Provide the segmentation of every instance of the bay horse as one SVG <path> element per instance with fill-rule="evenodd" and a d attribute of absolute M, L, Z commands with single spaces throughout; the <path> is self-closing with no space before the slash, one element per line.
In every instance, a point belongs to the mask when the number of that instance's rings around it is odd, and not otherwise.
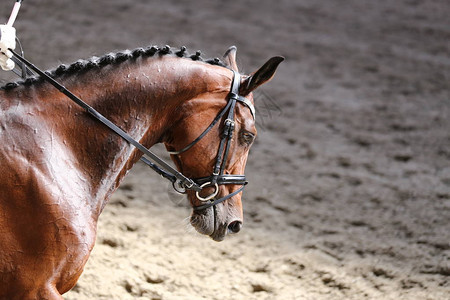
<path fill-rule="evenodd" d="M 118 187 L 126 174 L 143 154 L 91 116 L 38 76 L 24 81 L 7 84 L 0 91 L 0 299 L 59 299 L 75 285 L 94 246 L 98 218 L 111 195 Z M 165 143 L 178 170 L 192 179 L 209 176 L 215 163 L 226 115 L 220 115 L 220 122 L 210 123 L 229 102 L 230 86 L 237 71 L 235 46 L 229 49 L 223 59 L 203 60 L 199 53 L 188 55 L 184 46 L 180 49 L 148 47 L 78 61 L 70 65 L 63 65 L 48 73 L 115 124 L 148 148 L 157 143 Z M 213 240 L 222 241 L 228 232 L 235 233 L 240 230 L 243 218 L 241 196 L 234 184 L 217 186 L 216 197 L 233 196 L 216 205 L 193 210 L 190 223 L 202 234 L 209 235 Z M 229 140 L 229 153 L 224 164 L 224 174 L 243 174 L 249 149 L 256 135 L 255 120 L 247 106 L 237 102 L 234 112 L 236 134 Z M 239 77 L 239 95 L 253 103 L 252 91 L 272 78 L 283 57 L 273 57 L 252 75 Z M 187 191 L 187 197 L 194 208 L 203 205 L 194 191 Z M 209 123 L 212 128 L 188 150 L 179 152 L 202 134 Z"/>

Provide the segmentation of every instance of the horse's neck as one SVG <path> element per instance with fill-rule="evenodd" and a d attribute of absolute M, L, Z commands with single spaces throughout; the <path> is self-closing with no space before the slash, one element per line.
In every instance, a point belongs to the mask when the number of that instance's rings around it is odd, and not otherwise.
<path fill-rule="evenodd" d="M 175 58 L 159 59 L 148 59 L 147 63 L 140 65 L 127 62 L 117 66 L 112 70 L 105 68 L 88 72 L 82 75 L 62 78 L 62 83 L 78 96 L 132 136 L 149 148 L 160 140 L 173 121 L 177 118 L 176 109 L 184 102 L 205 91 L 201 82 L 194 86 L 188 78 L 196 75 L 199 68 L 191 66 L 192 62 Z M 52 153 L 52 155 L 65 155 L 71 166 L 67 167 L 78 169 L 77 176 L 81 176 L 91 199 L 93 208 L 100 213 L 105 201 L 118 186 L 127 172 L 139 158 L 139 152 L 105 126 L 84 112 L 75 104 L 52 88 L 45 84 L 36 105 L 48 129 L 52 129 L 52 139 L 58 138 L 60 144 L 65 145 L 64 153 Z M 181 68 L 180 63 L 189 64 Z"/>

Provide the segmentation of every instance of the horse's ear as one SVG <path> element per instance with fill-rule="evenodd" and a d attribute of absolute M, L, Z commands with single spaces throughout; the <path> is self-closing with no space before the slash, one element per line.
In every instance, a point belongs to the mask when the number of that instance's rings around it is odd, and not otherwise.
<path fill-rule="evenodd" d="M 279 64 L 284 61 L 284 57 L 279 56 L 275 56 L 268 60 L 262 67 L 252 74 L 242 83 L 240 91 L 240 95 L 245 96 L 254 90 L 259 86 L 271 80 L 273 77 Z"/>
<path fill-rule="evenodd" d="M 235 46 L 231 46 L 225 53 L 223 57 L 224 63 L 233 70 L 236 71 L 238 71 L 238 69 L 236 61 L 236 53 L 237 49 Z"/>

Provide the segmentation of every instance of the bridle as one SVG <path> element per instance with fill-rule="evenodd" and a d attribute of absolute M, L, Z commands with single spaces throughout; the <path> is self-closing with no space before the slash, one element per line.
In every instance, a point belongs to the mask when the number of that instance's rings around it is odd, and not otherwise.
<path fill-rule="evenodd" d="M 179 151 L 168 151 L 172 155 L 178 155 L 188 150 L 200 141 L 216 124 L 227 113 L 226 119 L 224 120 L 220 143 L 215 163 L 213 169 L 212 175 L 206 177 L 196 178 L 192 180 L 202 189 L 209 187 L 215 188 L 208 196 L 200 196 L 201 191 L 196 191 L 196 198 L 205 203 L 199 206 L 195 206 L 193 210 L 201 210 L 218 204 L 234 196 L 243 190 L 247 183 L 245 175 L 224 174 L 229 153 L 231 142 L 235 127 L 235 109 L 237 102 L 244 104 L 251 112 L 254 119 L 255 117 L 255 109 L 253 104 L 246 98 L 239 95 L 241 77 L 239 73 L 233 70 L 233 78 L 227 104 L 219 113 L 211 123 L 196 139 Z M 219 191 L 219 185 L 242 185 L 239 189 L 219 199 L 215 199 Z M 173 188 L 179 192 L 186 192 L 179 189 L 175 184 Z"/>
<path fill-rule="evenodd" d="M 212 175 L 205 177 L 191 179 L 187 177 L 160 158 L 94 109 L 55 80 L 23 57 L 23 49 L 20 55 L 12 49 L 8 49 L 13 53 L 13 59 L 22 69 L 22 73 L 15 73 L 25 79 L 29 75 L 34 75 L 32 71 L 35 72 L 82 108 L 93 117 L 109 128 L 143 153 L 141 160 L 163 177 L 171 181 L 174 189 L 180 193 L 186 193 L 187 190 L 193 190 L 198 200 L 205 203 L 193 208 L 195 210 L 202 210 L 218 204 L 236 195 L 242 191 L 247 183 L 245 175 L 224 174 L 229 153 L 232 138 L 235 127 L 235 108 L 238 101 L 248 107 L 255 120 L 255 106 L 246 98 L 239 95 L 241 76 L 237 71 L 233 70 L 233 78 L 227 104 L 219 113 L 209 126 L 191 143 L 179 151 L 168 151 L 172 155 L 178 155 L 188 150 L 203 138 L 227 112 L 227 116 L 224 122 L 223 129 L 215 164 L 213 170 Z M 242 185 L 239 189 L 221 198 L 215 199 L 219 192 L 219 185 Z M 17 0 L 7 25 L 12 26 L 16 18 L 21 5 L 22 0 Z M 200 193 L 203 189 L 213 187 L 214 191 L 207 196 L 201 196 Z M 21 49 L 20 42 L 16 39 Z"/>
<path fill-rule="evenodd" d="M 185 176 L 137 141 L 101 114 L 40 69 L 20 55 L 16 53 L 13 49 L 9 49 L 13 54 L 16 59 L 35 72 L 82 108 L 93 117 L 105 125 L 143 153 L 141 160 L 151 168 L 163 177 L 171 181 L 174 188 L 178 193 L 186 193 L 187 190 L 195 191 L 197 199 L 205 203 L 194 207 L 193 210 L 202 210 L 216 205 L 236 195 L 242 191 L 247 183 L 245 175 L 236 175 L 224 174 L 225 169 L 235 126 L 235 108 L 238 101 L 248 107 L 255 119 L 255 109 L 253 104 L 246 98 L 239 95 L 241 77 L 239 73 L 233 70 L 233 78 L 227 104 L 219 113 L 213 121 L 199 137 L 182 149 L 178 151 L 170 151 L 170 155 L 178 155 L 186 151 L 192 147 L 204 137 L 225 114 L 227 114 L 223 127 L 222 135 L 215 164 L 211 176 L 192 179 Z M 219 192 L 219 185 L 242 185 L 239 189 L 221 198 L 215 199 Z M 201 196 L 200 193 L 203 189 L 213 187 L 214 191 L 208 196 Z"/>

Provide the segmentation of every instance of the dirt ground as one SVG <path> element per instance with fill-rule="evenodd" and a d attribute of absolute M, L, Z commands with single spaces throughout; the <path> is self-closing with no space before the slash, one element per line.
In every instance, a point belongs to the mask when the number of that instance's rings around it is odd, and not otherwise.
<path fill-rule="evenodd" d="M 98 0 L 27 0 L 15 25 L 28 57 L 43 69 L 112 51 L 149 45 L 187 46 L 192 52 L 200 48 L 206 57 L 221 56 L 230 45 L 237 45 L 241 71 L 248 74 L 260 66 L 272 55 L 286 56 L 274 80 L 257 94 L 259 136 L 249 156 L 246 172 L 250 182 L 244 193 L 245 223 L 241 233 L 218 243 L 196 233 L 188 224 L 190 210 L 186 200 L 170 193 L 167 182 L 138 163 L 110 201 L 100 219 L 96 246 L 79 282 L 64 298 L 73 300 L 94 299 L 315 299 L 449 299 L 450 289 L 450 2 L 446 0 L 331 0 L 325 1 L 303 0 L 188 1 Z M 13 4 L 13 0 L 0 3 L 5 23 Z M 12 78 L 2 72 L 3 83 Z"/>

